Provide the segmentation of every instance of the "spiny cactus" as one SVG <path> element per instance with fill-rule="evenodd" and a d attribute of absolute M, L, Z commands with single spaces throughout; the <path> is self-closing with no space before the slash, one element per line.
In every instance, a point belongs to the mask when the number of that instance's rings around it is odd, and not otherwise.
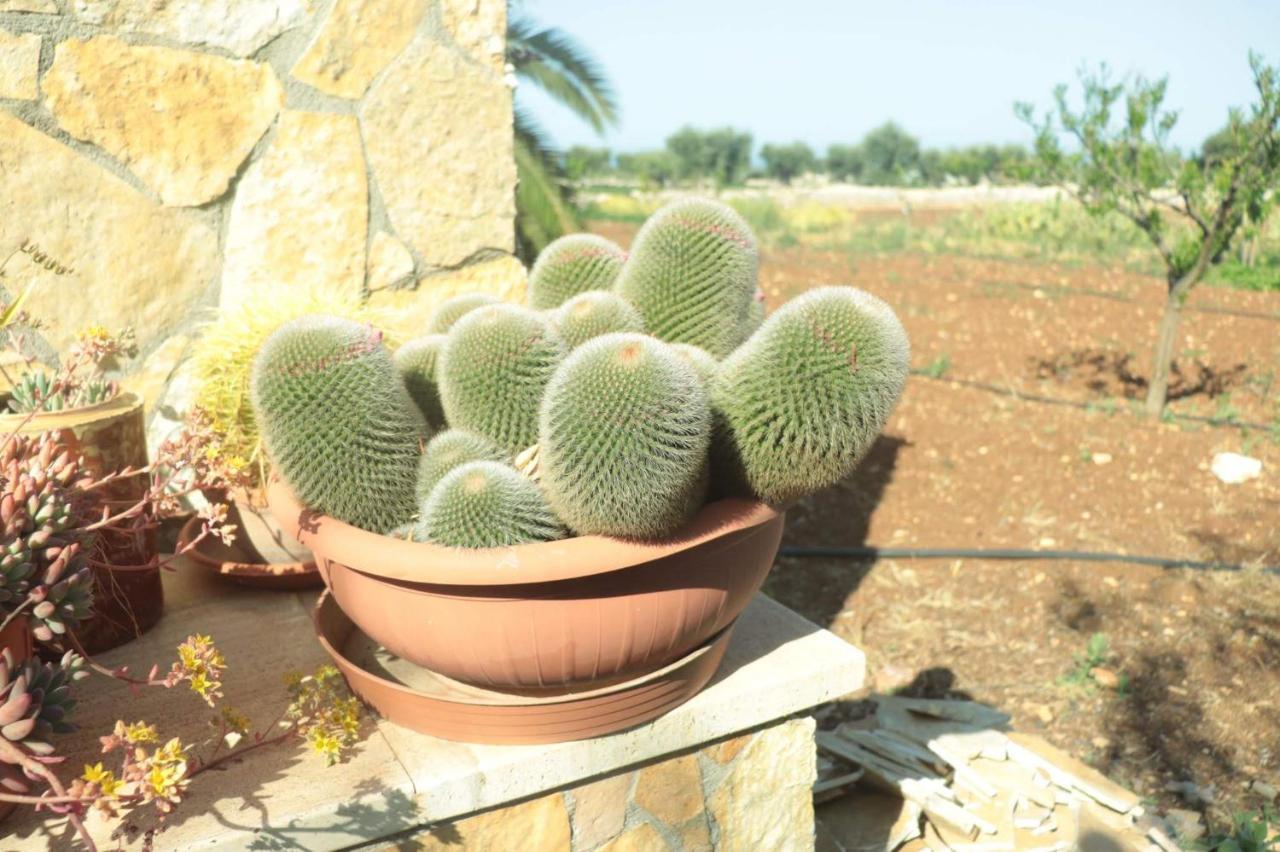
<path fill-rule="evenodd" d="M 435 310 L 428 321 L 427 334 L 446 334 L 464 316 L 477 308 L 500 303 L 497 298 L 488 294 L 476 293 L 469 293 L 455 296 L 440 304 Z"/>
<path fill-rule="evenodd" d="M 763 324 L 767 312 L 763 293 L 758 290 L 748 305 L 744 321 L 744 339 L 749 338 L 751 334 Z"/>
<path fill-rule="evenodd" d="M 494 461 L 505 461 L 510 456 L 489 439 L 477 434 L 459 429 L 450 429 L 434 436 L 427 445 L 419 464 L 415 489 L 418 500 L 424 500 L 439 481 L 453 469 L 468 462 L 481 460 Z"/>
<path fill-rule="evenodd" d="M 712 385 L 711 399 L 721 430 L 717 436 L 717 454 L 726 451 L 733 470 L 717 470 L 718 478 L 739 474 L 753 493 L 764 500 L 782 502 L 816 491 L 847 476 L 876 438 L 902 391 L 908 373 L 909 347 L 906 335 L 893 310 L 880 299 L 852 287 L 831 287 L 814 290 L 789 302 L 772 315 L 747 343 L 722 364 Z"/>
<path fill-rule="evenodd" d="M 719 367 L 717 360 L 704 350 L 699 347 L 689 344 L 668 344 L 669 348 L 683 360 L 691 366 L 705 387 L 715 374 Z"/>
<path fill-rule="evenodd" d="M 414 485 L 421 446 L 428 434 L 425 422 L 404 387 L 379 332 L 366 325 L 332 317 L 309 316 L 282 325 L 264 344 L 255 360 L 251 391 L 256 416 L 273 465 L 304 505 L 364 529 L 382 533 L 410 519 L 415 511 Z"/>
<path fill-rule="evenodd" d="M 562 538 L 565 534 L 564 527 L 553 513 L 538 486 L 507 465 L 491 461 L 472 461 L 453 469 L 433 489 L 421 506 L 420 519 L 414 531 L 414 538 L 454 547 L 477 548 L 500 547 Z"/>
<path fill-rule="evenodd" d="M 587 291 L 607 290 L 612 287 L 626 258 L 625 252 L 610 240 L 593 234 L 573 234 L 558 238 L 543 249 L 530 272 L 528 287 L 528 302 L 531 307 L 541 310 L 556 308 L 574 296 Z"/>
<path fill-rule="evenodd" d="M 755 238 L 746 222 L 728 206 L 704 199 L 688 199 L 668 204 L 649 218 L 636 236 L 630 255 L 614 288 L 640 311 L 648 332 L 665 341 L 695 344 L 719 359 L 725 357 L 749 335 L 746 321 L 757 286 L 758 256 Z"/>
<path fill-rule="evenodd" d="M 512 455 L 537 441 L 538 406 L 550 377 L 566 353 L 566 347 L 545 316 L 527 308 L 504 304 L 484 307 L 465 316 L 448 334 L 437 372 L 445 414 L 450 425 L 486 436 Z"/>
<path fill-rule="evenodd" d="M 445 335 L 427 335 L 407 342 L 397 350 L 394 356 L 395 365 L 411 398 L 422 414 L 429 428 L 434 431 L 444 428 L 446 423 L 436 378 L 436 368 L 440 350 L 445 339 Z"/>
<path fill-rule="evenodd" d="M 575 348 L 590 339 L 613 332 L 644 332 L 644 323 L 637 310 L 623 298 L 611 292 L 593 291 L 577 295 L 567 301 L 553 313 L 553 321 L 559 333 L 570 349 Z"/>
<path fill-rule="evenodd" d="M 711 420 L 706 395 L 693 369 L 662 342 L 637 334 L 610 334 L 590 341 L 574 351 L 554 374 L 541 406 L 539 437 L 541 483 L 554 510 L 575 532 L 638 538 L 660 537 L 676 531 L 697 509 L 705 492 L 707 456 Z"/>

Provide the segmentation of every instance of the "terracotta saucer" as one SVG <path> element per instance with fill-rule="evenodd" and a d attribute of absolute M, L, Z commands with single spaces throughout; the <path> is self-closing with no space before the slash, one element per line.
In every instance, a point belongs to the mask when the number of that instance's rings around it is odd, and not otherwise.
<path fill-rule="evenodd" d="M 266 562 L 251 544 L 241 541 L 239 537 L 229 546 L 211 536 L 204 539 L 185 555 L 191 560 L 212 571 L 233 581 L 248 586 L 284 590 L 316 588 L 324 584 L 314 561 L 300 562 Z M 200 521 L 199 517 L 191 517 L 183 527 L 178 536 L 178 548 L 182 549 L 196 536 Z"/>
<path fill-rule="evenodd" d="M 492 744 L 543 744 L 590 738 L 623 730 L 650 721 L 693 697 L 708 683 L 721 663 L 733 629 L 731 624 L 686 656 L 644 676 L 603 687 L 532 695 L 489 690 L 450 679 L 390 654 L 367 637 L 344 615 L 327 590 L 316 603 L 314 617 L 318 638 L 355 693 L 383 717 L 411 730 L 448 740 Z"/>

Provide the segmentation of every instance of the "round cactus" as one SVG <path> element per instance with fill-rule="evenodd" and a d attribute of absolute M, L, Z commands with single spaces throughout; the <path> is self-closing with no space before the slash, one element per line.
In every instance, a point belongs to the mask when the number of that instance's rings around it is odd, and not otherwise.
<path fill-rule="evenodd" d="M 712 200 L 692 199 L 670 203 L 652 215 L 639 232 L 614 289 L 638 309 L 649 333 L 665 341 L 697 345 L 719 359 L 725 357 L 750 335 L 746 320 L 757 286 L 758 256 L 755 238 L 746 222 L 733 209 Z"/>
<path fill-rule="evenodd" d="M 491 305 L 472 312 L 458 322 L 446 339 L 437 373 L 445 415 L 451 427 L 472 431 L 491 439 L 511 455 L 522 450 L 537 441 L 538 406 L 550 377 L 566 353 L 566 347 L 545 316 L 529 309 L 512 305 Z"/>
<path fill-rule="evenodd" d="M 673 533 L 697 510 L 705 493 L 707 456 L 711 420 L 706 394 L 693 369 L 667 346 L 641 334 L 610 334 L 590 341 L 574 351 L 554 374 L 540 410 L 539 444 L 541 483 L 554 510 L 577 533 L 653 539 Z"/>
<path fill-rule="evenodd" d="M 418 459 L 427 434 L 425 422 L 404 387 L 378 331 L 366 325 L 328 316 L 309 316 L 284 324 L 266 340 L 255 360 L 251 389 L 254 411 L 274 466 L 304 505 L 364 529 L 382 533 L 410 519 L 416 509 L 414 489 Z"/>
<path fill-rule="evenodd" d="M 717 360 L 704 350 L 699 347 L 689 344 L 669 344 L 669 348 L 683 360 L 691 366 L 705 387 L 712 379 L 719 367 Z"/>
<path fill-rule="evenodd" d="M 488 294 L 476 293 L 468 293 L 455 296 L 440 304 L 435 310 L 428 321 L 426 330 L 428 334 L 446 334 L 465 315 L 478 308 L 499 303 L 497 298 Z"/>
<path fill-rule="evenodd" d="M 624 299 L 614 293 L 598 291 L 592 291 L 577 295 L 564 303 L 553 315 L 553 321 L 561 337 L 570 348 L 575 348 L 590 339 L 613 332 L 644 332 L 644 324 L 637 310 Z"/>
<path fill-rule="evenodd" d="M 436 378 L 436 365 L 440 349 L 445 339 L 443 335 L 427 335 L 407 342 L 396 351 L 394 361 L 409 394 L 431 429 L 436 430 L 444 428 L 446 423 Z"/>
<path fill-rule="evenodd" d="M 723 362 L 712 385 L 711 396 L 717 419 L 717 477 L 739 476 L 759 498 L 782 503 L 836 483 L 851 472 L 881 430 L 902 390 L 908 373 L 909 347 L 905 332 L 891 308 L 880 299 L 852 287 L 832 287 L 813 290 L 783 306 L 737 351 Z M 732 470 L 719 470 L 720 455 L 727 451 Z"/>
<path fill-rule="evenodd" d="M 766 318 L 767 311 L 763 292 L 758 290 L 748 305 L 744 320 L 744 339 L 749 338 L 763 323 Z"/>
<path fill-rule="evenodd" d="M 541 252 L 530 272 L 528 286 L 528 302 L 531 307 L 541 310 L 556 308 L 574 296 L 587 291 L 607 290 L 612 287 L 626 258 L 625 252 L 610 240 L 593 234 L 572 234 L 555 239 Z"/>
<path fill-rule="evenodd" d="M 452 429 L 437 434 L 428 442 L 419 464 L 415 491 L 419 501 L 425 499 L 438 482 L 449 472 L 460 465 L 473 461 L 505 461 L 510 456 L 490 440 L 480 435 L 458 429 Z"/>
<path fill-rule="evenodd" d="M 550 508 L 539 487 L 507 465 L 491 461 L 471 461 L 453 469 L 436 485 L 422 504 L 414 538 L 454 547 L 477 548 L 501 547 L 563 538 L 566 531 Z"/>

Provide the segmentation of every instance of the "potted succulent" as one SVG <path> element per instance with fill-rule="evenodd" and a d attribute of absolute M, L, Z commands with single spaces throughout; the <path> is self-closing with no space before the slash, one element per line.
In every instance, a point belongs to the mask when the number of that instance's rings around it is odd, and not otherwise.
<path fill-rule="evenodd" d="M 252 386 L 253 408 L 278 480 L 270 490 L 271 509 L 283 526 L 314 551 L 333 600 L 358 628 L 393 654 L 466 684 L 524 694 L 594 689 L 667 666 L 729 628 L 763 581 L 776 555 L 786 504 L 847 476 L 881 429 L 906 380 L 909 348 L 901 324 L 883 301 L 853 288 L 822 288 L 792 301 L 766 320 L 758 297 L 756 240 L 741 217 L 720 203 L 692 198 L 663 207 L 643 226 L 629 255 L 597 236 L 569 236 L 549 246 L 531 271 L 528 308 L 462 297 L 443 304 L 424 335 L 391 354 L 375 327 L 333 317 L 311 316 L 284 325 L 270 337 L 256 357 Z"/>

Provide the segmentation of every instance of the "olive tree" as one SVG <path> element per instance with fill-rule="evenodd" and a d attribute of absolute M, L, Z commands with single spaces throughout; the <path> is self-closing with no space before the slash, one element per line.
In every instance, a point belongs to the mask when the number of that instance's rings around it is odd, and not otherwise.
<path fill-rule="evenodd" d="M 1190 291 L 1225 254 L 1243 222 L 1261 222 L 1271 205 L 1280 167 L 1280 75 L 1255 54 L 1249 56 L 1257 99 L 1247 110 L 1231 109 L 1223 138 L 1216 140 L 1215 157 L 1183 157 L 1169 139 L 1178 114 L 1164 106 L 1168 78 L 1151 81 L 1140 77 L 1114 82 L 1106 69 L 1081 72 L 1082 105 L 1073 109 L 1065 84 L 1055 89 L 1055 106 L 1038 119 L 1031 105 L 1019 103 L 1014 110 L 1035 132 L 1033 172 L 1074 196 L 1095 216 L 1115 211 L 1132 221 L 1150 240 L 1165 266 L 1166 301 L 1158 332 L 1146 404 L 1147 414 L 1158 416 L 1164 408 L 1181 312 Z"/>
<path fill-rule="evenodd" d="M 817 159 L 810 147 L 801 141 L 788 144 L 767 144 L 763 146 L 760 153 L 765 165 L 765 171 L 769 176 L 788 184 L 796 177 L 815 170 L 817 166 Z"/>

